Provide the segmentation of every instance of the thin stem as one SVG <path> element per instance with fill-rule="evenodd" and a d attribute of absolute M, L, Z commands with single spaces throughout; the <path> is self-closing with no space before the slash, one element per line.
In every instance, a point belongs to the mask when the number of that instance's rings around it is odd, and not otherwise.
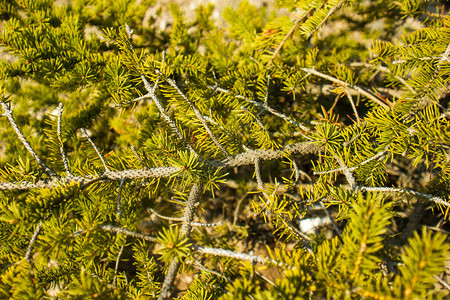
<path fill-rule="evenodd" d="M 192 228 L 192 222 L 194 215 L 195 204 L 197 200 L 202 194 L 203 184 L 195 183 L 192 188 L 189 195 L 183 217 L 183 223 L 181 228 L 181 232 L 184 236 L 189 238 Z M 178 270 L 180 263 L 179 258 L 175 257 L 170 264 L 162 286 L 160 294 L 158 298 L 159 300 L 168 299 L 171 295 L 171 290 L 173 286 Z"/>
<path fill-rule="evenodd" d="M 260 166 L 260 160 L 257 156 L 254 160 L 255 178 L 256 176 L 258 186 L 265 196 L 267 198 L 266 190 L 264 184 L 262 180 Z"/>
<path fill-rule="evenodd" d="M 70 171 L 69 168 L 62 140 L 61 129 L 61 119 L 63 111 L 63 103 L 59 103 L 59 105 L 57 109 L 57 136 L 60 148 L 61 156 L 63 161 L 64 167 L 66 171 L 67 176 L 69 177 L 73 176 Z"/>
<path fill-rule="evenodd" d="M 352 190 L 356 190 L 357 188 L 356 182 L 351 170 L 347 167 L 340 157 L 333 153 L 334 158 L 335 158 L 341 167 L 341 169 L 346 179 Z"/>
<path fill-rule="evenodd" d="M 300 23 L 306 19 L 311 13 L 314 9 L 312 6 L 301 18 L 297 19 L 289 31 L 280 43 L 274 52 L 269 62 L 269 65 L 273 63 L 273 61 L 279 53 L 282 48 L 286 42 L 293 34 L 298 27 Z"/>
<path fill-rule="evenodd" d="M 341 168 L 325 171 L 320 171 L 318 172 L 314 171 L 313 174 L 316 175 L 320 175 L 332 173 L 336 172 L 345 171 L 345 169 L 347 169 L 352 172 L 362 166 L 387 154 L 387 148 L 390 146 L 387 146 L 384 150 L 369 158 L 357 165 L 358 166 Z"/>
<path fill-rule="evenodd" d="M 136 238 L 145 240 L 147 241 L 156 243 L 157 242 L 157 238 L 145 235 L 140 233 L 134 232 L 124 228 L 110 225 L 101 225 L 97 227 L 99 228 L 106 231 L 118 233 L 122 234 Z"/>
<path fill-rule="evenodd" d="M 317 31 L 320 27 L 324 26 L 323 25 L 334 12 L 345 2 L 345 0 L 341 0 L 336 6 L 332 7 L 323 20 L 316 26 L 314 30 L 310 32 L 307 36 L 308 38 L 312 36 L 316 30 Z"/>
<path fill-rule="evenodd" d="M 155 210 L 151 208 L 148 208 L 148 211 L 154 214 L 158 217 L 165 220 L 177 222 L 182 222 L 183 220 L 183 218 L 179 218 L 166 216 L 159 213 Z M 203 223 L 193 222 L 191 223 L 193 227 L 212 227 L 219 226 L 223 224 L 223 222 L 219 221 L 221 222 L 213 223 Z"/>
<path fill-rule="evenodd" d="M 167 81 L 177 92 L 189 105 L 194 112 L 197 117 L 200 121 L 210 137 L 214 143 L 226 157 L 230 156 L 229 152 L 227 151 L 219 141 L 215 135 L 214 135 L 202 114 L 200 112 L 197 108 L 187 97 L 179 88 L 176 84 L 175 81 L 170 78 L 166 78 Z"/>
<path fill-rule="evenodd" d="M 327 216 L 334 228 L 340 239 L 342 232 L 341 231 L 335 222 L 333 218 L 329 212 L 328 211 L 323 202 L 324 201 L 319 201 L 319 204 L 324 212 L 325 212 Z"/>
<path fill-rule="evenodd" d="M 145 169 L 146 167 L 146 165 L 141 158 L 136 149 L 134 145 L 132 146 L 131 147 L 131 148 L 133 152 L 139 161 L 144 167 Z"/>
<path fill-rule="evenodd" d="M 274 260 L 270 258 L 251 254 L 236 252 L 230 250 L 226 250 L 221 248 L 215 248 L 196 245 L 192 245 L 192 250 L 203 254 L 207 254 L 216 256 L 233 258 L 240 260 L 249 261 L 253 263 L 267 264 L 270 263 L 280 267 L 294 268 L 295 267 L 285 265 L 284 263 Z"/>
<path fill-rule="evenodd" d="M 370 93 L 366 91 L 360 87 L 356 85 L 351 84 L 333 77 L 320 72 L 314 69 L 308 68 L 302 68 L 303 71 L 309 73 L 313 74 L 320 77 L 339 84 L 340 85 L 346 87 L 348 87 L 364 95 L 375 102 L 381 106 L 385 108 L 389 108 L 391 104 L 392 103 L 387 104 L 383 102 L 379 99 Z"/>
<path fill-rule="evenodd" d="M 438 280 L 440 283 L 441 284 L 448 290 L 450 291 L 450 285 L 439 277 L 440 276 L 435 275 L 434 278 Z"/>
<path fill-rule="evenodd" d="M 40 158 L 28 142 L 27 140 L 18 127 L 16 122 L 12 114 L 12 112 L 9 108 L 7 104 L 3 102 L 0 102 L 3 110 L 4 111 L 3 115 L 7 117 L 12 127 L 17 135 L 19 139 L 28 151 L 38 163 L 45 171 L 50 177 L 59 177 L 56 173 L 45 164 Z"/>
<path fill-rule="evenodd" d="M 26 253 L 24 257 L 24 259 L 28 261 L 29 262 L 31 262 L 30 258 L 32 249 L 34 244 L 36 241 L 38 235 L 42 227 L 42 221 L 40 221 L 38 225 L 37 225 L 29 242 Z"/>
<path fill-rule="evenodd" d="M 126 179 L 125 177 L 123 178 L 122 178 L 120 183 L 118 192 L 117 201 L 117 206 L 116 204 L 117 210 L 117 216 L 120 221 L 122 211 L 121 208 L 121 202 L 122 190 L 124 183 Z"/>
<path fill-rule="evenodd" d="M 267 107 L 268 105 L 269 89 L 270 81 L 271 77 L 269 73 L 267 76 L 266 92 L 265 99 L 264 98 L 264 103 Z"/>
<path fill-rule="evenodd" d="M 253 117 L 254 117 L 254 118 L 256 122 L 260 127 L 263 131 L 267 132 L 267 131 L 264 125 L 260 120 L 259 118 L 249 111 L 246 107 L 242 105 L 241 108 L 243 111 L 247 113 Z"/>
<path fill-rule="evenodd" d="M 360 122 L 360 118 L 354 102 L 352 97 L 349 92 L 348 92 L 346 88 L 345 91 L 346 89 L 346 94 L 348 98 L 354 113 L 356 118 L 358 124 Z"/>
<path fill-rule="evenodd" d="M 401 188 L 383 187 L 371 187 L 361 186 L 360 189 L 364 191 L 385 192 L 392 193 L 403 192 L 424 198 L 428 199 L 428 200 L 441 205 L 450 207 L 450 203 L 446 201 L 442 198 L 432 195 L 418 192 L 413 190 Z"/>
<path fill-rule="evenodd" d="M 235 95 L 236 98 L 241 99 L 256 106 L 268 111 L 273 114 L 298 127 L 303 131 L 310 134 L 311 130 L 309 128 L 302 124 L 290 118 L 284 114 L 264 104 L 248 98 L 244 96 L 240 95 Z M 210 89 L 216 90 L 222 93 L 228 94 L 232 94 L 231 91 L 215 86 L 209 86 Z M 302 134 L 302 136 L 310 140 L 312 140 L 312 138 L 304 134 Z"/>
<path fill-rule="evenodd" d="M 158 109 L 163 120 L 167 122 L 177 136 L 183 143 L 187 148 L 197 156 L 199 155 L 186 140 L 183 136 L 181 132 L 178 128 L 173 120 L 169 117 L 161 103 L 157 97 L 155 93 L 155 90 L 157 86 L 157 82 L 156 81 L 154 87 L 153 88 L 142 73 L 141 78 L 148 93 L 155 103 Z"/>
<path fill-rule="evenodd" d="M 116 262 L 115 263 L 115 267 L 113 283 L 113 287 L 116 288 L 117 279 L 117 275 L 119 266 L 120 258 L 122 256 L 125 243 L 121 246 L 121 247 L 117 256 Z"/>
<path fill-rule="evenodd" d="M 193 264 L 193 267 L 198 269 L 202 271 L 208 272 L 217 276 L 224 279 L 225 281 L 230 282 L 231 282 L 231 279 L 218 272 L 205 267 L 197 260 L 195 260 L 196 264 Z"/>
<path fill-rule="evenodd" d="M 96 152 L 104 167 L 106 173 L 110 171 L 108 167 L 107 166 L 106 162 L 101 154 L 99 150 L 94 143 L 84 128 L 80 128 L 80 129 L 85 136 L 88 140 Z"/>
<path fill-rule="evenodd" d="M 398 75 L 394 75 L 389 69 L 389 68 L 382 66 L 376 66 L 368 63 L 358 62 L 353 62 L 355 63 L 351 63 L 350 66 L 354 66 L 356 67 L 361 66 L 371 68 L 375 67 L 376 69 L 385 73 L 387 73 L 391 74 L 398 80 L 409 90 L 413 93 L 417 93 L 416 92 L 406 81 L 406 80 Z"/>

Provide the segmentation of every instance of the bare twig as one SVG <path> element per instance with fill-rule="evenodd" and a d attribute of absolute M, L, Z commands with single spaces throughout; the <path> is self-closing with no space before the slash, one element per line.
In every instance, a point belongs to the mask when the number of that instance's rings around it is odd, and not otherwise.
<path fill-rule="evenodd" d="M 360 186 L 359 188 L 364 191 L 382 192 L 393 193 L 407 193 L 416 196 L 428 199 L 428 200 L 437 204 L 450 207 L 450 203 L 446 201 L 442 198 L 432 195 L 418 192 L 413 190 L 401 188 L 385 187 L 374 187 Z"/>
<path fill-rule="evenodd" d="M 346 89 L 346 94 L 348 98 L 354 113 L 356 118 L 358 124 L 360 122 L 360 118 L 357 110 L 352 97 L 349 92 L 348 92 L 346 88 L 345 91 Z"/>
<path fill-rule="evenodd" d="M 121 209 L 122 193 L 122 189 L 126 179 L 125 177 L 121 179 L 118 192 L 117 201 L 117 206 L 116 204 L 117 210 L 117 216 L 119 220 L 121 217 L 122 210 Z"/>
<path fill-rule="evenodd" d="M 61 119 L 63 111 L 63 103 L 59 103 L 59 105 L 57 109 L 57 136 L 60 148 L 61 155 L 66 173 L 68 177 L 72 177 L 73 176 L 70 171 L 64 149 L 61 132 Z"/>
<path fill-rule="evenodd" d="M 104 167 L 106 173 L 110 171 L 108 167 L 107 166 L 106 162 L 101 154 L 101 153 L 92 140 L 84 128 L 80 128 L 80 129 L 85 136 L 88 140 L 96 152 Z"/>
<path fill-rule="evenodd" d="M 12 114 L 12 112 L 9 108 L 7 104 L 3 102 L 0 102 L 1 105 L 3 110 L 3 115 L 7 117 L 12 127 L 17 135 L 19 139 L 28 151 L 38 163 L 45 171 L 50 177 L 58 177 L 58 175 L 43 162 L 28 142 L 27 140 L 18 127 L 16 122 Z"/>
<path fill-rule="evenodd" d="M 336 6 L 332 7 L 323 20 L 316 26 L 314 30 L 310 32 L 307 36 L 308 36 L 308 38 L 312 36 L 319 28 L 323 26 L 323 25 L 328 19 L 345 1 L 346 0 L 341 0 Z"/>
<path fill-rule="evenodd" d="M 136 238 L 145 240 L 151 242 L 155 243 L 157 242 L 157 238 L 149 236 L 139 233 L 131 231 L 127 229 L 110 225 L 101 225 L 97 227 L 99 228 L 106 231 L 118 233 L 122 234 Z"/>
<path fill-rule="evenodd" d="M 186 95 L 181 91 L 175 82 L 175 81 L 170 78 L 166 78 L 167 81 L 177 92 L 189 105 L 194 112 L 197 117 L 200 121 L 210 137 L 214 143 L 221 151 L 226 157 L 230 156 L 229 152 L 225 149 L 218 139 L 213 133 L 209 127 L 204 117 L 197 108 L 192 101 L 188 99 Z"/>
<path fill-rule="evenodd" d="M 194 214 L 195 203 L 202 193 L 202 184 L 194 184 L 191 190 L 187 201 L 186 206 L 183 217 L 183 224 L 181 230 L 182 235 L 189 238 L 192 228 L 192 222 Z M 180 263 L 179 258 L 175 257 L 170 264 L 162 286 L 158 299 L 160 300 L 169 298 L 171 295 L 171 290 L 177 274 Z"/>
<path fill-rule="evenodd" d="M 387 148 L 390 146 L 388 145 L 384 150 L 371 157 L 360 163 L 356 166 L 352 167 L 347 167 L 343 168 L 343 167 L 336 169 L 325 171 L 320 171 L 318 172 L 314 171 L 313 175 L 320 175 L 332 173 L 336 172 L 345 171 L 345 169 L 347 169 L 352 172 L 359 168 L 360 167 L 372 161 L 382 157 L 386 155 L 387 153 Z"/>
<path fill-rule="evenodd" d="M 351 170 L 347 167 L 340 157 L 333 153 L 334 158 L 336 159 L 338 163 L 341 167 L 341 169 L 348 183 L 352 189 L 352 190 L 356 190 L 357 188 L 356 182 Z"/>
<path fill-rule="evenodd" d="M 38 235 L 42 227 L 42 221 L 40 221 L 38 225 L 37 225 L 35 229 L 28 245 L 26 253 L 24 257 L 24 259 L 30 262 L 30 258 L 32 249 L 34 244 L 36 241 Z"/>
<path fill-rule="evenodd" d="M 139 161 L 144 167 L 145 169 L 146 167 L 146 165 L 141 158 L 136 149 L 134 145 L 132 146 L 131 147 L 131 148 L 133 152 Z"/>
<path fill-rule="evenodd" d="M 119 266 L 120 258 L 122 256 L 125 243 L 121 246 L 121 247 L 117 256 L 117 258 L 115 264 L 114 276 L 113 281 L 113 287 L 116 288 L 117 279 L 117 275 Z M 126 240 L 126 237 L 125 238 Z"/>
<path fill-rule="evenodd" d="M 280 43 L 274 52 L 269 62 L 269 65 L 273 63 L 273 61 L 279 53 L 282 48 L 286 42 L 293 34 L 298 27 L 300 23 L 304 21 L 311 13 L 314 9 L 312 6 L 303 16 L 295 21 L 293 25 L 289 31 Z"/>
<path fill-rule="evenodd" d="M 351 84 L 333 77 L 320 72 L 314 69 L 308 68 L 302 68 L 303 71 L 307 72 L 336 83 L 344 87 L 347 87 L 352 89 L 358 92 L 372 100 L 381 106 L 385 108 L 389 108 L 391 104 L 391 102 L 389 105 L 385 103 L 370 93 L 366 91 L 360 87 L 356 85 Z"/>
<path fill-rule="evenodd" d="M 149 96 L 152 98 L 158 109 L 163 120 L 166 121 L 175 133 L 180 141 L 182 141 L 185 146 L 192 152 L 197 156 L 199 155 L 186 140 L 183 136 L 181 132 L 178 128 L 175 123 L 166 112 L 164 108 L 161 103 L 157 97 L 155 93 L 155 90 L 157 86 L 157 82 L 156 81 L 154 86 L 153 88 L 142 73 L 141 78 L 147 91 Z"/>
<path fill-rule="evenodd" d="M 298 127 L 303 131 L 310 134 L 311 130 L 309 128 L 302 124 L 290 118 L 284 114 L 264 104 L 248 98 L 244 96 L 240 95 L 235 95 L 236 98 L 241 99 L 256 106 L 268 111 L 273 114 Z M 222 93 L 228 94 L 232 94 L 232 92 L 228 90 L 215 86 L 209 86 L 210 89 L 216 90 Z M 313 139 L 305 134 L 301 135 L 309 140 Z"/>
<path fill-rule="evenodd" d="M 180 218 L 165 216 L 159 213 L 155 210 L 151 208 L 148 208 L 148 212 L 149 211 L 154 214 L 158 217 L 165 220 L 177 222 L 182 222 L 184 218 Z M 219 226 L 223 224 L 223 222 L 219 221 L 221 222 L 213 223 L 205 223 L 193 222 L 191 223 L 193 227 L 214 227 Z"/>

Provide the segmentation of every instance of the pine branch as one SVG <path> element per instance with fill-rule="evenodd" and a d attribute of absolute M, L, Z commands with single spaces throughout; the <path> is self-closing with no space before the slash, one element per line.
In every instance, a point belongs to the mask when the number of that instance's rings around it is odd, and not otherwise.
<path fill-rule="evenodd" d="M 293 25 L 289 31 L 283 39 L 275 50 L 268 64 L 269 65 L 270 65 L 274 62 L 273 61 L 277 56 L 286 42 L 293 34 L 300 24 L 302 22 L 311 14 L 314 9 L 314 7 L 310 7 L 307 12 L 304 13 L 302 17 L 296 20 Z"/>
<path fill-rule="evenodd" d="M 15 183 L 5 182 L 0 182 L 0 190 L 25 190 L 45 188 L 52 188 L 58 186 L 62 183 L 70 183 L 79 182 L 82 186 L 86 187 L 93 183 L 101 181 L 120 181 L 124 178 L 131 180 L 150 178 L 160 178 L 169 177 L 180 171 L 180 168 L 174 167 L 154 167 L 156 168 L 134 169 L 118 171 L 107 171 L 96 175 L 80 176 L 76 176 L 62 180 L 52 180 L 42 179 L 35 182 L 30 182 L 24 181 Z M 314 153 L 318 153 L 322 148 L 312 143 L 307 142 L 295 143 L 297 144 L 288 145 L 278 150 L 251 150 L 220 160 L 207 160 L 203 163 L 212 167 L 217 167 L 228 168 L 253 164 L 256 157 L 262 160 L 269 160 L 282 158 L 286 152 L 291 152 L 292 154 L 303 155 Z"/>
<path fill-rule="evenodd" d="M 387 148 L 389 148 L 389 144 L 388 146 L 386 146 L 385 150 L 381 151 L 375 155 L 367 159 L 360 163 L 356 166 L 352 167 L 347 167 L 343 168 L 343 167 L 336 169 L 325 171 L 314 171 L 313 174 L 316 175 L 330 174 L 330 173 L 346 171 L 344 170 L 348 169 L 348 171 L 352 172 L 356 170 L 362 166 L 372 161 L 380 158 L 386 155 L 387 155 Z M 350 143 L 349 141 L 348 145 Z"/>
<path fill-rule="evenodd" d="M 121 247 L 117 256 L 115 264 L 114 273 L 113 283 L 113 287 L 116 288 L 117 280 L 117 276 L 119 265 L 120 259 L 123 253 L 123 250 L 126 242 L 126 238 L 124 242 L 124 243 Z"/>
<path fill-rule="evenodd" d="M 125 180 L 125 178 L 122 178 L 120 182 L 118 193 L 117 199 L 117 203 L 116 207 L 117 209 L 117 216 L 118 220 L 120 220 L 122 213 L 121 207 L 122 195 L 122 190 Z"/>
<path fill-rule="evenodd" d="M 177 136 L 180 141 L 182 141 L 185 146 L 192 152 L 197 156 L 199 155 L 186 140 L 183 136 L 181 132 L 178 128 L 175 123 L 166 112 L 164 108 L 159 100 L 156 95 L 155 92 L 157 85 L 158 81 L 156 81 L 154 86 L 153 88 L 142 73 L 141 78 L 147 91 L 149 96 L 152 98 L 156 105 L 158 109 L 163 120 L 167 122 Z"/>
<path fill-rule="evenodd" d="M 391 102 L 387 104 L 383 102 L 379 99 L 359 86 L 348 83 L 333 77 L 322 73 L 314 69 L 308 68 L 302 68 L 303 71 L 309 73 L 313 74 L 320 77 L 336 83 L 344 87 L 347 87 L 352 89 L 367 97 L 372 100 L 376 103 L 385 108 L 388 108 L 392 106 Z"/>
<path fill-rule="evenodd" d="M 63 111 L 63 104 L 59 103 L 57 110 L 57 136 L 60 148 L 61 156 L 63 161 L 64 167 L 66 171 L 67 177 L 71 177 L 74 175 L 70 172 L 69 168 L 66 155 L 64 149 L 61 132 L 61 118 Z"/>
<path fill-rule="evenodd" d="M 101 154 L 101 153 L 92 140 L 84 128 L 80 128 L 80 129 L 84 135 L 88 140 L 97 154 L 102 163 L 105 170 L 105 173 L 110 172 L 110 171 L 106 163 L 106 162 Z"/>
<path fill-rule="evenodd" d="M 450 207 L 450 203 L 446 201 L 442 198 L 432 195 L 419 192 L 409 189 L 400 188 L 386 187 L 375 187 L 359 186 L 359 189 L 365 191 L 379 192 L 394 193 L 407 193 L 416 196 L 428 199 L 428 200 L 437 204 Z"/>
<path fill-rule="evenodd" d="M 40 221 L 38 225 L 36 227 L 31 238 L 25 255 L 24 258 L 26 260 L 29 262 L 31 262 L 30 258 L 32 250 L 34 243 L 35 243 L 40 231 L 42 228 L 42 221 Z"/>
<path fill-rule="evenodd" d="M 341 169 L 346 179 L 352 190 L 356 190 L 358 188 L 356 184 L 356 181 L 353 175 L 351 170 L 347 167 L 340 157 L 333 153 L 333 156 L 341 167 Z"/>
<path fill-rule="evenodd" d="M 151 242 L 155 243 L 157 242 L 157 238 L 149 236 L 139 233 L 131 231 L 127 229 L 110 225 L 99 225 L 98 228 L 106 231 L 113 232 L 118 234 L 122 234 L 136 238 L 145 240 Z"/>
<path fill-rule="evenodd" d="M 148 212 L 149 211 L 154 214 L 158 217 L 165 220 L 177 222 L 182 222 L 184 218 L 180 218 L 165 216 L 159 213 L 155 210 L 151 208 L 148 208 Z M 193 222 L 190 224 L 194 227 L 213 227 L 220 226 L 224 223 L 220 221 L 221 222 L 213 223 L 205 223 Z"/>
<path fill-rule="evenodd" d="M 177 92 L 189 105 L 194 112 L 197 117 L 200 121 L 210 137 L 214 143 L 221 151 L 226 157 L 230 157 L 230 153 L 226 150 L 213 133 L 209 127 L 204 117 L 196 107 L 192 101 L 188 99 L 186 95 L 181 91 L 174 81 L 170 78 L 165 78 L 168 82 Z"/>
<path fill-rule="evenodd" d="M 341 0 L 338 4 L 331 8 L 323 20 L 316 26 L 314 30 L 309 33 L 308 33 L 307 37 L 310 38 L 316 31 L 322 27 L 329 18 L 336 10 L 340 8 L 340 6 L 347 0 Z"/>
<path fill-rule="evenodd" d="M 350 94 L 348 90 L 346 89 L 345 89 L 347 97 L 348 97 L 350 103 L 352 108 L 357 121 L 358 124 L 360 122 L 360 118 L 354 102 L 353 99 Z"/>
<path fill-rule="evenodd" d="M 249 103 L 253 104 L 253 105 L 268 111 L 273 114 L 298 127 L 303 131 L 310 134 L 311 130 L 309 128 L 302 124 L 290 118 L 284 114 L 264 104 L 240 95 L 235 95 L 236 98 L 244 100 Z M 222 93 L 228 94 L 232 95 L 232 92 L 228 90 L 219 87 L 213 86 L 208 86 L 210 89 L 218 91 Z M 308 136 L 302 133 L 302 136 L 308 139 L 309 140 L 313 140 Z"/>
<path fill-rule="evenodd" d="M 203 187 L 202 184 L 195 183 L 192 188 L 189 195 L 183 217 L 183 222 L 181 230 L 182 235 L 189 239 L 192 228 L 192 223 L 194 215 L 195 203 L 201 195 Z M 161 300 L 169 298 L 171 295 L 171 290 L 177 274 L 180 263 L 179 258 L 175 257 L 170 264 L 159 295 L 158 299 Z"/>
<path fill-rule="evenodd" d="M 12 112 L 9 108 L 7 104 L 2 101 L 0 103 L 4 112 L 3 113 L 2 115 L 6 116 L 19 139 L 28 151 L 49 176 L 50 177 L 59 177 L 56 173 L 45 164 L 40 158 L 28 142 L 18 127 L 16 122 L 12 114 Z"/>

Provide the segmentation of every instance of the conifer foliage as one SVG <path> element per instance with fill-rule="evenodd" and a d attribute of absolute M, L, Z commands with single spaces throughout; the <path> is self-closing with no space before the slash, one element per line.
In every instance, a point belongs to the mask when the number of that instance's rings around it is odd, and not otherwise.
<path fill-rule="evenodd" d="M 445 3 L 422 1 L 353 0 L 279 1 L 271 8 L 257 8 L 246 2 L 223 10 L 224 28 L 212 21 L 213 6 L 198 6 L 195 19 L 187 20 L 178 6 L 169 6 L 173 21 L 162 31 L 146 13 L 153 0 L 56 1 L 48 0 L 1 0 L 0 140 L 0 298 L 21 299 L 261 299 L 322 299 L 326 298 L 405 299 L 444 298 L 450 294 L 449 278 L 450 138 L 449 84 L 450 66 L 450 21 Z M 324 224 L 307 232 L 301 224 L 319 218 Z"/>

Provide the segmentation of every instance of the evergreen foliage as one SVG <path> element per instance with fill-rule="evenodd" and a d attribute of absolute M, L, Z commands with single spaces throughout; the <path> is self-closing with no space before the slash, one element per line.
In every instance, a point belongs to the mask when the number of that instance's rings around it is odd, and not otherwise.
<path fill-rule="evenodd" d="M 450 296 L 449 271 L 450 117 L 448 92 L 450 69 L 450 21 L 445 3 L 414 0 L 403 1 L 323 0 L 278 1 L 273 9 L 257 8 L 245 1 L 222 12 L 227 25 L 221 28 L 212 20 L 213 6 L 198 6 L 194 20 L 185 19 L 181 9 L 171 4 L 172 24 L 162 31 L 145 12 L 155 1 L 109 0 L 100 1 L 2 0 L 0 4 L 2 59 L 0 63 L 1 112 L 0 126 L 0 298 L 9 299 L 226 299 L 407 299 L 444 298 Z M 307 233 L 301 223 L 319 217 L 327 223 Z M 181 278 L 191 277 L 193 283 L 184 286 Z"/>

